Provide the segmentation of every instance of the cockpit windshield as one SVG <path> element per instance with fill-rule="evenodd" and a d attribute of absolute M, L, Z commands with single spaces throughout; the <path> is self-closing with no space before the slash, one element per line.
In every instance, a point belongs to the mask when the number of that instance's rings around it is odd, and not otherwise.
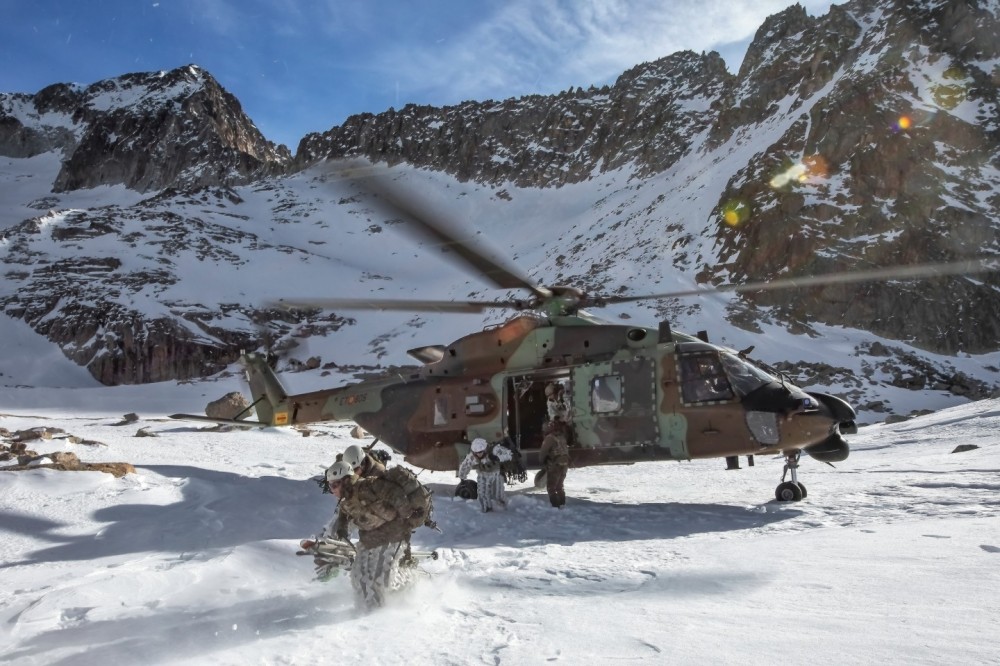
<path fill-rule="evenodd" d="M 699 351 L 701 352 L 683 354 L 680 359 L 681 387 L 682 398 L 685 403 L 698 403 L 728 401 L 733 400 L 735 396 L 716 352 Z"/>
<path fill-rule="evenodd" d="M 765 385 L 780 381 L 762 369 L 729 352 L 721 352 L 720 357 L 723 365 L 733 387 L 740 396 L 746 396 Z"/>

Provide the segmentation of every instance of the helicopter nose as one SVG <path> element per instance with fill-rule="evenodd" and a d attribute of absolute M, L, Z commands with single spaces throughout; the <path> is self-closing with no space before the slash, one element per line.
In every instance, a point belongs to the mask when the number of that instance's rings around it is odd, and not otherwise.
<path fill-rule="evenodd" d="M 848 443 L 842 438 L 839 427 L 835 427 L 831 435 L 821 442 L 810 446 L 803 449 L 807 454 L 818 461 L 827 463 L 840 462 L 846 459 L 849 455 L 850 449 Z"/>
<path fill-rule="evenodd" d="M 827 394 L 815 393 L 809 393 L 808 395 L 817 401 L 829 414 L 832 419 L 838 424 L 840 433 L 847 434 L 853 434 L 857 433 L 857 429 L 856 420 L 857 416 L 855 410 L 845 401 L 838 397 Z"/>

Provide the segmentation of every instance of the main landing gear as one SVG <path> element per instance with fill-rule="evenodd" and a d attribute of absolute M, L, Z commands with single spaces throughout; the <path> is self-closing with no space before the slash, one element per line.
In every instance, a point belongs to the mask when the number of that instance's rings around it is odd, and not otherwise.
<path fill-rule="evenodd" d="M 798 465 L 801 453 L 801 450 L 784 451 L 785 462 L 784 471 L 782 477 L 782 481 L 777 487 L 775 493 L 776 499 L 782 502 L 799 501 L 807 496 L 806 487 L 798 481 L 797 474 Z M 791 481 L 785 481 L 786 475 L 791 472 Z"/>

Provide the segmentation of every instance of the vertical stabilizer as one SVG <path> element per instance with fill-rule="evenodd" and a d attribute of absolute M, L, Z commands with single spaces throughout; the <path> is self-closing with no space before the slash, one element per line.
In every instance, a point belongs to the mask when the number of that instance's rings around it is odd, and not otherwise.
<path fill-rule="evenodd" d="M 287 393 L 276 375 L 268 363 L 265 356 L 255 353 L 245 353 L 241 358 L 241 362 L 244 366 L 251 393 L 251 400 L 254 405 L 258 418 L 262 422 L 274 425 L 286 425 L 286 423 L 274 423 L 274 417 L 278 406 L 283 404 L 287 398 Z M 280 410 L 285 413 L 287 418 L 287 410 Z"/>

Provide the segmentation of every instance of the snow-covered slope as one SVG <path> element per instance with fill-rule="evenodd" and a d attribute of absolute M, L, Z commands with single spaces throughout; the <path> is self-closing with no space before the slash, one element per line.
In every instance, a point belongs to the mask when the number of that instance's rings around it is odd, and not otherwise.
<path fill-rule="evenodd" d="M 87 462 L 128 461 L 138 470 L 120 479 L 100 472 L 0 471 L 0 662 L 16 664 L 297 664 L 336 659 L 378 664 L 671 662 L 676 664 L 871 663 L 994 663 L 1000 579 L 1000 483 L 1000 401 L 980 401 L 890 426 L 868 426 L 852 438 L 852 457 L 835 468 L 806 463 L 800 471 L 810 496 L 797 504 L 778 504 L 771 499 L 782 461 L 762 459 L 740 471 L 725 471 L 720 460 L 570 470 L 565 510 L 552 510 L 543 492 L 516 488 L 509 510 L 482 515 L 477 503 L 452 498 L 456 478 L 442 472 L 420 474 L 436 493 L 436 516 L 443 532 L 417 531 L 415 545 L 439 551 L 415 585 L 370 617 L 355 613 L 349 581 L 313 582 L 312 562 L 294 555 L 298 540 L 317 532 L 333 510 L 333 501 L 308 480 L 352 442 L 343 425 L 319 429 L 309 438 L 288 430 L 221 433 L 196 429 L 159 418 L 164 402 L 143 410 L 150 386 L 130 388 L 141 421 L 123 427 L 106 411 L 5 410 L 0 426 L 12 430 L 42 426 L 102 443 L 88 447 L 57 438 L 32 444 L 41 452 L 71 449 Z M 951 453 L 961 444 L 979 447 L 963 453 Z M 133 437 L 139 427 L 157 437 Z"/>

